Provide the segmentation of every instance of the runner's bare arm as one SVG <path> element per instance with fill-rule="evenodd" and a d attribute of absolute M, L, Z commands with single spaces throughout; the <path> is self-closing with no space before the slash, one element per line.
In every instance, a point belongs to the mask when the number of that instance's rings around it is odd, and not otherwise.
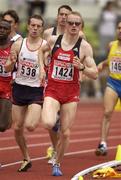
<path fill-rule="evenodd" d="M 102 72 L 103 70 L 104 69 L 108 67 L 108 59 L 105 60 L 101 62 L 97 65 L 98 71 L 98 72 Z"/>
<path fill-rule="evenodd" d="M 16 41 L 16 42 L 12 44 L 11 48 L 10 55 L 5 65 L 5 68 L 6 72 L 11 72 L 12 71 L 17 60 L 17 57 L 21 47 L 22 39 L 18 41 Z"/>
<path fill-rule="evenodd" d="M 90 78 L 95 79 L 98 77 L 98 71 L 95 61 L 93 57 L 93 53 L 92 48 L 89 43 L 88 44 L 85 40 L 84 50 L 83 48 L 84 52 L 84 66 L 85 64 L 84 74 Z"/>
<path fill-rule="evenodd" d="M 108 58 L 104 60 L 103 60 L 99 63 L 97 67 L 98 67 L 98 71 L 101 72 L 106 68 L 108 67 Z M 112 42 L 110 42 L 108 48 L 108 52 L 109 52 L 112 45 Z"/>
<path fill-rule="evenodd" d="M 39 49 L 38 56 L 38 61 L 40 69 L 40 84 L 44 85 L 43 84 L 44 82 L 46 77 L 45 66 L 46 65 L 47 67 L 47 59 L 49 54 L 50 48 L 48 44 L 47 43 L 45 44 Z"/>
<path fill-rule="evenodd" d="M 98 74 L 98 70 L 95 62 L 93 58 L 93 52 L 91 47 L 89 43 L 88 43 L 84 40 L 83 40 L 80 47 L 80 53 L 79 51 L 80 56 L 78 59 L 77 55 L 75 58 L 74 56 L 73 62 L 74 66 L 78 68 L 81 72 L 82 70 L 84 74 L 90 78 L 95 79 L 97 78 Z"/>

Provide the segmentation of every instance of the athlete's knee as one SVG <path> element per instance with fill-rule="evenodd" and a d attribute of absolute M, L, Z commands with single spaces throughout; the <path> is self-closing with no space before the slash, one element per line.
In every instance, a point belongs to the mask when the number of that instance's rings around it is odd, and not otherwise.
<path fill-rule="evenodd" d="M 37 127 L 37 123 L 35 123 L 31 121 L 32 122 L 27 122 L 25 123 L 25 127 L 28 131 L 32 132 L 30 131 L 35 131 L 33 130 Z"/>
<path fill-rule="evenodd" d="M 67 139 L 70 138 L 70 129 L 66 129 L 66 130 L 61 131 L 61 134 L 63 139 Z"/>
<path fill-rule="evenodd" d="M 109 121 L 112 115 L 112 110 L 107 110 L 104 112 L 104 116 L 107 121 Z"/>
<path fill-rule="evenodd" d="M 5 132 L 7 130 L 4 126 L 2 127 L 1 125 L 0 130 L 0 132 Z"/>
<path fill-rule="evenodd" d="M 45 124 L 44 122 L 44 127 L 47 129 L 52 129 L 54 127 L 54 123 L 50 122 L 46 122 Z"/>
<path fill-rule="evenodd" d="M 31 132 L 32 131 L 33 131 L 39 126 L 40 120 L 38 119 L 34 120 L 36 121 L 31 120 L 33 121 L 29 120 L 31 121 L 26 121 L 25 126 L 26 129 Z"/>
<path fill-rule="evenodd" d="M 26 125 L 26 129 L 31 132 L 32 131 L 34 131 L 36 127 L 33 125 Z"/>
<path fill-rule="evenodd" d="M 52 122 L 50 121 L 46 122 L 48 121 L 44 122 L 43 123 L 44 128 L 49 130 L 54 129 L 52 128 L 56 125 Z"/>
<path fill-rule="evenodd" d="M 24 124 L 20 124 L 14 121 L 13 124 L 13 128 L 15 132 L 19 132 L 23 130 L 24 126 Z"/>
<path fill-rule="evenodd" d="M 12 120 L 11 120 L 10 116 L 8 116 L 4 115 L 6 116 L 2 115 L 0 117 L 0 132 L 3 132 L 7 130 L 8 128 L 9 130 L 12 124 Z"/>
<path fill-rule="evenodd" d="M 8 124 L 6 124 L 6 120 L 4 123 L 4 117 L 0 117 L 0 132 L 4 132 L 7 128 Z"/>
<path fill-rule="evenodd" d="M 49 130 L 53 128 L 55 125 L 55 123 L 54 123 L 53 119 L 50 118 L 50 119 L 43 117 L 42 118 L 42 124 L 44 128 Z"/>
<path fill-rule="evenodd" d="M 12 127 L 11 126 L 12 123 L 8 123 L 7 125 L 5 124 L 1 124 L 0 127 L 0 132 L 4 132 Z"/>

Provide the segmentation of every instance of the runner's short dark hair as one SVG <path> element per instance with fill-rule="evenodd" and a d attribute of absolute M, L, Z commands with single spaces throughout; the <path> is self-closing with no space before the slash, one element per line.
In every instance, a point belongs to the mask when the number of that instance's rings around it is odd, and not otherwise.
<path fill-rule="evenodd" d="M 60 11 L 62 8 L 68 9 L 66 10 L 72 11 L 72 8 L 68 5 L 63 5 L 59 7 L 58 10 L 58 15 Z"/>
<path fill-rule="evenodd" d="M 19 23 L 20 19 L 19 21 L 19 17 L 16 11 L 11 9 L 6 11 L 5 11 L 2 16 L 4 20 L 4 18 L 7 14 L 8 15 L 12 17 L 15 21 L 15 23 Z"/>

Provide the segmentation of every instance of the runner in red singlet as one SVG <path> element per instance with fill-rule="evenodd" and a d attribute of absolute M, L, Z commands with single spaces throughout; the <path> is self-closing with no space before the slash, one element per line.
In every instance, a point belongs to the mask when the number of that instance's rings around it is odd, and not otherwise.
<path fill-rule="evenodd" d="M 46 38 L 47 42 L 51 36 L 58 36 L 63 34 L 65 30 L 66 26 L 67 17 L 68 15 L 72 10 L 73 9 L 69 6 L 67 5 L 63 5 L 58 8 L 57 21 L 56 19 L 57 23 L 56 26 L 49 28 L 45 30 L 43 36 L 45 40 Z M 56 147 L 58 139 L 58 135 L 60 127 L 60 120 L 59 122 L 60 117 L 60 113 L 58 112 L 57 116 L 57 120 L 55 126 L 51 129 L 49 131 L 50 138 L 52 142 L 52 145 L 47 149 L 47 153 L 48 163 L 51 164 L 55 161 Z M 83 30 L 84 22 L 83 23 L 81 26 L 80 31 L 79 33 L 81 37 L 85 39 L 85 38 L 84 34 L 82 30 Z M 81 71 L 80 74 L 82 74 Z"/>
<path fill-rule="evenodd" d="M 59 7 L 58 10 L 57 18 L 57 22 L 56 26 L 46 29 L 43 34 L 43 38 L 47 40 L 52 36 L 58 36 L 64 33 L 66 25 L 67 16 L 72 10 L 70 6 L 67 5 L 63 5 Z M 48 147 L 47 151 L 47 155 L 48 163 L 51 164 L 55 161 L 56 147 L 58 139 L 58 135 L 60 127 L 60 113 L 58 112 L 57 116 L 57 120 L 55 126 L 51 129 L 49 131 L 50 138 L 52 143 L 52 145 Z"/>
<path fill-rule="evenodd" d="M 10 55 L 11 42 L 10 41 L 9 36 L 11 31 L 11 27 L 9 23 L 3 20 L 1 20 L 0 23 L 0 131 L 2 132 L 9 128 L 10 128 L 11 124 L 11 100 L 10 102 L 11 94 L 11 87 L 10 82 L 12 77 L 10 71 L 8 74 L 5 70 L 5 65 L 9 55 Z"/>
<path fill-rule="evenodd" d="M 53 164 L 52 175 L 55 176 L 61 176 L 62 174 L 60 167 L 60 163 L 62 160 L 65 152 L 69 144 L 69 141 L 72 124 L 73 124 L 79 99 L 79 93 L 80 89 L 79 82 L 79 71 L 83 71 L 85 75 L 93 79 L 96 79 L 98 73 L 97 68 L 95 62 L 93 58 L 93 54 L 91 46 L 83 39 L 79 36 L 80 29 L 82 25 L 82 19 L 80 13 L 76 12 L 72 12 L 67 16 L 66 28 L 64 34 L 57 37 L 51 37 L 48 43 L 51 50 L 51 61 L 49 66 L 48 75 L 48 82 L 47 86 L 45 90 L 45 95 L 42 114 L 43 122 L 45 128 L 50 129 L 55 125 L 57 113 L 60 109 L 60 124 L 61 124 L 58 144 L 57 145 L 57 154 L 55 163 Z M 42 48 L 40 54 L 40 59 L 44 57 L 44 53 Z"/>

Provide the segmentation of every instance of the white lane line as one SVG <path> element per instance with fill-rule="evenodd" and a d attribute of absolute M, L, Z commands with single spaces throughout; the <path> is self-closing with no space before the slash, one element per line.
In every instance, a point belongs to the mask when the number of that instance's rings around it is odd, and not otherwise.
<path fill-rule="evenodd" d="M 89 138 L 83 139 L 85 138 L 81 139 L 78 139 L 70 140 L 70 143 L 74 143 L 85 142 L 96 141 L 100 139 L 98 138 Z M 44 143 L 30 144 L 28 144 L 28 147 L 34 148 L 33 147 L 45 146 L 48 146 L 52 143 L 50 142 L 46 142 Z M 4 147 L 0 148 L 0 151 L 11 150 L 15 150 L 20 148 L 17 146 L 11 146 L 9 147 Z M 120 139 L 121 137 L 121 136 L 109 136 L 108 139 Z"/>
<path fill-rule="evenodd" d="M 71 134 L 71 138 L 73 135 L 82 135 L 87 134 L 85 135 L 89 134 L 93 134 L 92 133 L 94 134 L 94 132 L 97 133 L 100 131 L 98 130 L 75 130 L 77 131 L 73 131 Z M 26 137 L 28 138 L 35 139 L 33 138 L 49 137 L 49 134 L 48 133 L 42 134 L 35 133 L 37 134 L 32 134 L 30 135 L 26 134 Z M 2 137 L 1 136 L 0 141 L 6 141 L 9 140 L 7 141 L 14 140 L 15 140 L 15 137 L 13 136 L 9 136 L 7 137 Z M 115 129 L 111 129 L 110 132 L 110 133 L 115 132 L 119 131 L 118 130 L 116 127 Z"/>
<path fill-rule="evenodd" d="M 82 120 L 79 124 L 79 120 L 78 122 L 77 120 L 75 125 L 74 123 L 73 130 L 76 128 L 81 128 L 79 129 L 83 131 L 83 128 L 96 128 L 100 127 L 100 122 L 97 118 L 97 121 L 92 123 L 92 121 L 90 125 L 84 124 L 83 124 Z M 35 131 L 39 133 L 39 132 L 43 131 L 41 132 L 46 133 L 45 129 L 42 127 L 40 127 L 35 130 Z M 7 136 L 8 135 L 9 136 L 11 132 L 12 134 L 14 130 L 12 128 L 10 129 L 5 132 Z M 119 124 L 118 126 L 116 122 L 114 124 L 113 121 L 111 127 L 114 128 L 119 128 Z M 0 134 L 2 134 L 1 131 Z"/>
<path fill-rule="evenodd" d="M 86 150 L 71 152 L 65 153 L 65 156 L 69 156 L 74 155 L 83 154 L 93 152 L 96 150 L 94 149 L 88 149 L 90 150 Z M 16 165 L 16 164 L 20 164 L 21 162 L 22 161 L 18 161 L 16 162 L 10 163 L 1 165 L 2 168 Z M 36 161 L 46 159 L 46 157 L 44 156 L 42 157 L 32 158 L 31 161 Z M 116 146 L 112 146 L 107 149 L 113 150 L 111 149 L 116 149 Z"/>
<path fill-rule="evenodd" d="M 100 138 L 85 138 L 87 139 L 82 139 L 70 140 L 70 143 L 74 143 L 85 142 L 92 141 L 96 141 Z M 47 143 L 42 143 L 32 144 L 28 144 L 28 147 L 34 147 L 43 146 L 47 146 L 51 144 L 50 142 L 45 142 Z M 11 147 L 6 147 L 0 148 L 0 151 L 10 150 L 19 149 L 19 147 L 17 146 L 9 146 Z M 108 139 L 117 139 L 121 138 L 121 136 L 109 136 Z"/>
<path fill-rule="evenodd" d="M 71 136 L 75 135 L 88 134 L 94 133 L 94 130 L 90 130 L 82 131 L 84 130 L 79 131 L 81 130 L 76 130 L 74 133 L 74 130 L 71 134 Z M 40 138 L 43 137 L 41 138 L 45 137 L 49 137 L 49 134 L 48 133 L 42 134 L 36 134 L 38 133 L 30 135 L 26 134 L 27 139 L 28 138 L 32 138 L 32 139 L 36 138 Z M 2 137 L 1 136 L 0 141 L 15 140 L 15 137 L 13 136 L 9 137 L 11 136 L 7 137 Z M 113 130 L 116 132 L 117 132 L 117 129 Z M 99 130 L 95 131 L 95 132 L 99 132 L 97 131 Z"/>

